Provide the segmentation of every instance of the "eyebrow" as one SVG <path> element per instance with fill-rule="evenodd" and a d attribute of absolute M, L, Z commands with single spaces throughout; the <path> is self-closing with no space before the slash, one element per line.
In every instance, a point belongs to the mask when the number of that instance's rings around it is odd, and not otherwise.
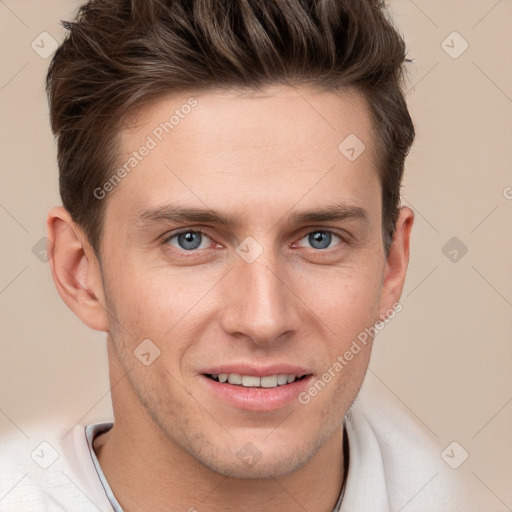
<path fill-rule="evenodd" d="M 191 207 L 182 207 L 175 205 L 167 205 L 163 206 L 144 210 L 137 215 L 135 222 L 136 227 L 144 227 L 153 224 L 165 222 L 172 223 L 208 223 L 232 227 L 240 225 L 242 218 L 240 215 L 236 215 L 222 214 L 213 210 Z M 318 222 L 341 221 L 351 219 L 368 222 L 368 213 L 364 208 L 344 203 L 341 203 L 310 210 L 292 212 L 286 218 L 287 224 L 302 224 L 310 222 Z"/>

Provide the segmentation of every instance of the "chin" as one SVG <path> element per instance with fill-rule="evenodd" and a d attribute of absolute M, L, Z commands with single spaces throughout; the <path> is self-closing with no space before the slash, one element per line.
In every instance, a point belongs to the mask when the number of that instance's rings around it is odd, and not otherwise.
<path fill-rule="evenodd" d="M 236 455 L 226 460 L 200 461 L 211 470 L 222 475 L 240 479 L 267 479 L 283 477 L 295 471 L 304 465 L 309 458 L 305 460 L 300 460 L 295 456 L 290 454 L 288 457 L 281 459 L 274 457 L 270 460 L 264 460 L 263 457 L 252 465 L 246 463 L 239 460 L 238 456 Z"/>
<path fill-rule="evenodd" d="M 203 449 L 198 454 L 189 449 L 189 454 L 194 457 L 197 461 L 209 469 L 219 474 L 233 478 L 246 479 L 267 479 L 283 477 L 294 472 L 302 467 L 314 456 L 318 449 L 316 445 L 321 443 L 311 443 L 306 445 L 302 443 L 289 446 L 276 446 L 270 443 L 259 449 L 252 442 L 248 441 L 239 449 L 233 450 L 232 446 L 225 447 L 225 451 L 219 446 L 212 452 Z"/>

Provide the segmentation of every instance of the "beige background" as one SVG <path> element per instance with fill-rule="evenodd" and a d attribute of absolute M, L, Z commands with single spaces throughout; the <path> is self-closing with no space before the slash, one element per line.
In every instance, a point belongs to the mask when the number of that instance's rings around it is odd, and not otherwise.
<path fill-rule="evenodd" d="M 396 0 L 391 3 L 393 17 L 406 38 L 411 59 L 408 98 L 419 136 L 408 161 L 402 201 L 416 211 L 410 269 L 402 300 L 404 309 L 379 336 L 366 383 L 396 397 L 422 422 L 442 449 L 455 440 L 469 452 L 469 458 L 457 471 L 466 471 L 489 495 L 489 511 L 512 510 L 512 181 L 512 2 L 508 0 Z M 49 63 L 30 47 L 46 31 L 59 42 L 64 35 L 58 20 L 68 19 L 79 3 L 69 0 L 0 0 L 1 73 L 0 78 L 1 138 L 0 224 L 2 233 L 0 279 L 0 432 L 21 431 L 30 438 L 33 423 L 59 417 L 66 431 L 76 423 L 102 420 L 110 415 L 109 388 L 103 335 L 91 331 L 69 312 L 56 293 L 48 269 L 38 252 L 48 208 L 59 203 L 55 146 L 50 132 L 43 80 Z M 458 247 L 442 248 L 454 236 Z M 468 49 L 458 56 L 467 41 Z M 461 244 L 468 248 L 462 256 Z"/>

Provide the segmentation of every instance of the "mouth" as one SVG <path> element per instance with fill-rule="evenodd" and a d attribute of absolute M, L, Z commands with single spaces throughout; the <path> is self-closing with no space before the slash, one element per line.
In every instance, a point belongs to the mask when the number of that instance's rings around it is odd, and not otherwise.
<path fill-rule="evenodd" d="M 313 374 L 306 369 L 295 366 L 281 364 L 262 368 L 258 368 L 249 364 L 234 365 L 205 369 L 200 374 L 208 399 L 218 400 L 237 409 L 263 412 L 275 411 L 294 404 L 298 395 L 310 385 L 313 379 Z"/>
<path fill-rule="evenodd" d="M 279 374 L 264 376 L 244 375 L 236 373 L 221 373 L 219 374 L 203 374 L 208 378 L 216 382 L 223 383 L 227 383 L 236 386 L 248 388 L 259 388 L 270 389 L 288 385 L 306 378 L 310 374 L 295 375 L 297 374 Z"/>

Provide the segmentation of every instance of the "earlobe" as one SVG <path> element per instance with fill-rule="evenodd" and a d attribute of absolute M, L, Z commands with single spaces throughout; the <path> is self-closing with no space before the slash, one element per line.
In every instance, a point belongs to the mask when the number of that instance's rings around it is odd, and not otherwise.
<path fill-rule="evenodd" d="M 409 207 L 401 207 L 399 217 L 396 224 L 396 229 L 386 262 L 380 305 L 379 315 L 382 319 L 385 315 L 395 304 L 399 302 L 402 292 L 408 266 L 410 249 L 410 237 L 414 219 L 414 213 Z"/>
<path fill-rule="evenodd" d="M 104 294 L 99 262 L 82 231 L 71 218 L 70 214 L 63 207 L 55 207 L 49 212 L 47 220 L 47 229 L 48 243 L 47 252 L 53 279 L 58 292 L 61 297 L 70 309 L 87 325 L 93 329 L 108 332 L 108 317 L 105 307 Z"/>

